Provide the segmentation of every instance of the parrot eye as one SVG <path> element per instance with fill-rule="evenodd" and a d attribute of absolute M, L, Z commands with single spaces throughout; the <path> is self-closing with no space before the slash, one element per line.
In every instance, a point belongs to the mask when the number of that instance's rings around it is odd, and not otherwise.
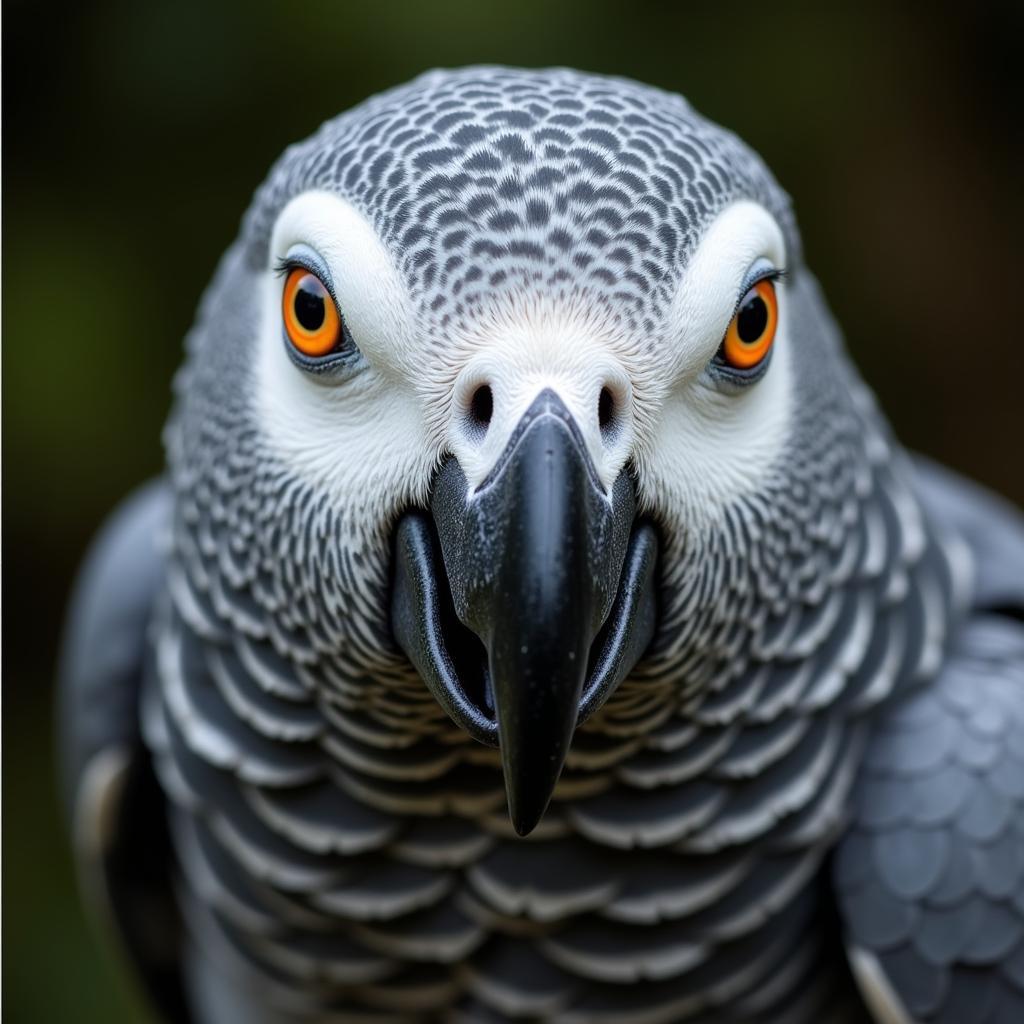
<path fill-rule="evenodd" d="M 318 359 L 341 350 L 344 342 L 343 325 L 332 295 L 318 276 L 304 267 L 299 266 L 288 269 L 283 292 L 283 317 L 285 332 L 290 343 L 297 352 L 308 359 Z"/>
<path fill-rule="evenodd" d="M 745 376 L 754 372 L 764 363 L 772 347 L 778 320 L 778 307 L 774 283 L 771 278 L 764 278 L 753 285 L 745 294 L 729 326 L 716 357 L 718 363 Z"/>

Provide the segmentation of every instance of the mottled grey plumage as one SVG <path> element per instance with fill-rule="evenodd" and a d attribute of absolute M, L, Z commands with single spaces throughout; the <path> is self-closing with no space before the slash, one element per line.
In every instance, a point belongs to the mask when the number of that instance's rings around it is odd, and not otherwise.
<path fill-rule="evenodd" d="M 937 680 L 892 703 L 876 720 L 857 789 L 852 827 L 841 843 L 834 874 L 856 958 L 869 972 L 880 967 L 914 1020 L 1012 1022 L 1024 1015 L 1024 627 L 1024 538 L 1012 510 L 953 475 L 930 466 L 921 477 L 921 491 L 938 518 L 970 541 L 977 568 L 973 613 L 958 630 Z"/>
<path fill-rule="evenodd" d="M 675 97 L 637 84 L 569 72 L 472 69 L 432 73 L 346 113 L 285 154 L 260 191 L 199 312 L 167 437 L 169 484 L 116 520 L 80 586 L 63 669 L 66 761 L 80 816 L 109 822 L 83 860 L 105 872 L 115 912 L 138 897 L 121 879 L 125 862 L 157 865 L 143 884 L 171 956 L 121 923 L 143 974 L 173 1016 L 184 997 L 195 1020 L 679 1022 L 860 1020 L 864 1014 L 841 949 L 845 929 L 866 985 L 873 964 L 897 1001 L 919 1020 L 1010 1022 L 1024 1017 L 1024 531 L 1016 517 L 932 466 L 912 470 L 850 366 L 801 254 L 787 199 L 754 154 Z M 387 617 L 391 526 L 407 498 L 396 491 L 372 516 L 362 495 L 340 508 L 269 445 L 252 399 L 257 280 L 266 273 L 272 224 L 290 198 L 314 188 L 340 194 L 366 216 L 400 268 L 424 336 L 443 358 L 447 335 L 486 316 L 496 298 L 543 296 L 600 306 L 658 356 L 673 288 L 711 220 L 736 199 L 753 199 L 773 213 L 786 235 L 796 414 L 784 448 L 759 491 L 736 499 L 704 530 L 679 529 L 657 494 L 642 495 L 663 533 L 658 635 L 636 670 L 577 732 L 551 807 L 528 840 L 511 831 L 497 752 L 477 744 L 448 719 L 392 641 Z M 161 860 L 162 831 L 137 828 L 138 806 L 167 811 L 175 864 Z M 80 784 L 99 753 L 128 753 L 93 789 Z M 137 778 L 135 802 L 117 800 L 120 768 Z M 163 518 L 167 540 L 161 554 L 146 542 Z M 839 842 L 833 882 L 825 860 Z"/>

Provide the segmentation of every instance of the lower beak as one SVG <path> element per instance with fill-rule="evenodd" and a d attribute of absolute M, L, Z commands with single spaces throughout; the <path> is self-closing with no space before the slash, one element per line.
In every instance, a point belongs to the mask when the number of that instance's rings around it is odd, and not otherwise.
<path fill-rule="evenodd" d="M 532 404 L 488 478 L 471 495 L 459 462 L 450 457 L 440 471 L 431 500 L 433 527 L 422 512 L 407 513 L 398 524 L 392 618 L 396 639 L 448 713 L 478 739 L 500 746 L 511 821 L 520 836 L 532 831 L 544 813 L 562 769 L 576 725 L 600 705 L 639 659 L 655 631 L 654 574 L 658 540 L 651 525 L 635 522 L 635 492 L 629 474 L 622 473 L 606 496 L 573 418 L 556 394 L 545 390 Z"/>

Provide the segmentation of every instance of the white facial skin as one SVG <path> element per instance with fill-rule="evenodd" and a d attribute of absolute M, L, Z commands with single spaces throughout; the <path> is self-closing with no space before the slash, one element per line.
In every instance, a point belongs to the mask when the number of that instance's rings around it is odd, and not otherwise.
<path fill-rule="evenodd" d="M 264 274 L 256 391 L 257 421 L 265 426 L 266 439 L 295 472 L 334 498 L 337 506 L 370 523 L 389 516 L 397 505 L 424 501 L 438 453 L 428 436 L 422 402 L 416 391 L 417 361 L 413 310 L 392 260 L 366 219 L 345 201 L 326 193 L 312 192 L 297 196 L 282 212 L 273 229 L 270 264 Z M 282 298 L 284 279 L 273 268 L 300 243 L 318 253 L 330 270 L 342 314 L 363 357 L 358 367 L 335 378 L 320 379 L 295 365 L 288 355 L 282 331 Z"/>
<path fill-rule="evenodd" d="M 709 226 L 685 272 L 655 338 L 638 338 L 607 322 L 598 309 L 542 297 L 495 304 L 467 330 L 438 340 L 423 334 L 395 262 L 366 219 L 342 198 L 312 191 L 294 198 L 279 216 L 273 232 L 270 263 L 264 275 L 257 378 L 258 421 L 283 460 L 352 513 L 386 519 L 408 504 L 426 504 L 432 474 L 444 452 L 454 452 L 472 488 L 482 482 L 506 445 L 521 416 L 544 387 L 557 392 L 576 419 L 602 483 L 609 489 L 630 455 L 636 465 L 641 506 L 657 510 L 668 523 L 694 530 L 736 496 L 756 489 L 787 436 L 791 397 L 786 288 L 778 285 L 779 320 L 770 367 L 756 384 L 723 388 L 707 372 L 739 302 L 752 265 L 760 259 L 781 270 L 786 264 L 782 232 L 766 209 L 748 200 L 731 205 Z M 282 335 L 281 302 L 284 280 L 273 268 L 299 244 L 315 251 L 328 267 L 342 315 L 362 356 L 351 369 L 322 377 L 305 372 L 289 358 Z M 474 390 L 485 383 L 493 390 L 493 415 L 486 432 L 470 422 L 468 411 Z M 598 397 L 607 386 L 615 401 L 615 428 L 602 432 L 598 420 Z"/>
<path fill-rule="evenodd" d="M 711 223 L 685 273 L 667 315 L 664 333 L 666 344 L 665 364 L 658 369 L 666 383 L 656 426 L 638 445 L 634 453 L 643 504 L 660 510 L 669 521 L 694 530 L 741 494 L 757 492 L 788 436 L 792 397 L 788 306 L 785 284 L 777 283 L 778 321 L 769 367 L 761 378 L 750 385 L 726 390 L 716 385 L 705 371 L 721 343 L 742 294 L 743 284 L 752 265 L 762 258 L 779 270 L 787 268 L 783 235 L 775 219 L 760 205 L 745 201 L 730 206 Z"/>

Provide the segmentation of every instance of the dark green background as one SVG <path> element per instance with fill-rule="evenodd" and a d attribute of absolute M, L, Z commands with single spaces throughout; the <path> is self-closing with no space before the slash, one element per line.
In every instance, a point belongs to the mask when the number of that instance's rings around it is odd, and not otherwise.
<path fill-rule="evenodd" d="M 12 2 L 4 4 L 3 273 L 3 586 L 4 1008 L 10 1021 L 110 1021 L 139 1019 L 141 1011 L 80 916 L 59 823 L 51 767 L 50 731 L 53 666 L 62 613 L 73 569 L 90 535 L 120 495 L 161 468 L 160 428 L 168 407 L 169 383 L 198 297 L 262 175 L 283 147 L 360 98 L 431 66 L 486 62 L 569 66 L 628 75 L 683 92 L 706 114 L 736 130 L 763 154 L 794 198 L 807 250 L 858 361 L 903 438 L 1023 502 L 1022 442 L 1024 174 L 1021 4 L 920 7 L 921 14 L 897 13 L 892 4 L 812 5 L 519 0 L 498 4 L 459 0 L 349 4 L 157 3 L 117 0 L 68 6 Z"/>

